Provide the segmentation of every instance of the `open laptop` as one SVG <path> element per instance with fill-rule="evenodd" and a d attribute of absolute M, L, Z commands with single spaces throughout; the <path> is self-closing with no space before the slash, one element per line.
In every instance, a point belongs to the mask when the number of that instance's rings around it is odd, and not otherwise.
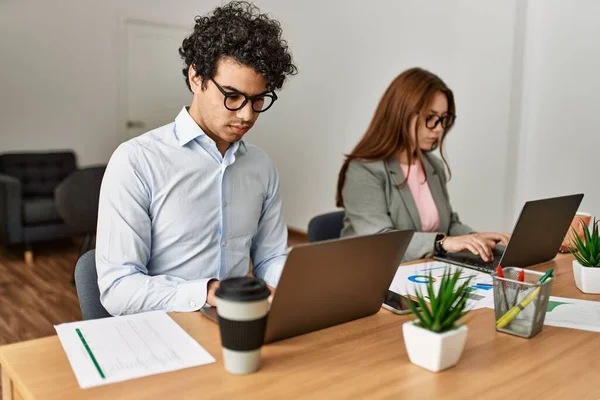
<path fill-rule="evenodd" d="M 494 261 L 484 262 L 480 257 L 468 252 L 463 252 L 434 257 L 436 259 L 489 273 L 493 272 L 498 265 L 519 267 L 523 268 L 551 260 L 555 257 L 583 198 L 583 193 L 565 196 L 531 201 L 526 202 L 521 212 L 513 231 L 508 246 L 498 246 L 494 251 Z"/>
<path fill-rule="evenodd" d="M 393 231 L 378 234 L 319 242 L 294 246 L 290 251 L 271 305 L 267 322 L 265 337 L 265 344 L 351 321 L 377 313 L 381 307 L 397 269 L 413 235 L 413 231 Z M 215 308 L 204 308 L 200 310 L 211 319 L 216 320 Z"/>

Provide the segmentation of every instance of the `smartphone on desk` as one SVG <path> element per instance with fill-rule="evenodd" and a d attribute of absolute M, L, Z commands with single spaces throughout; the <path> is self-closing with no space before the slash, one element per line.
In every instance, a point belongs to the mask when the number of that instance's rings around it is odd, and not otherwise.
<path fill-rule="evenodd" d="M 399 314 L 407 314 L 412 313 L 407 303 L 412 301 L 409 297 L 402 295 L 390 290 L 388 290 L 386 297 L 382 305 L 382 307 L 394 313 Z"/>
<path fill-rule="evenodd" d="M 204 305 L 199 311 L 205 316 L 214 322 L 218 323 L 218 318 L 217 311 L 216 307 L 212 307 L 207 305 Z"/>

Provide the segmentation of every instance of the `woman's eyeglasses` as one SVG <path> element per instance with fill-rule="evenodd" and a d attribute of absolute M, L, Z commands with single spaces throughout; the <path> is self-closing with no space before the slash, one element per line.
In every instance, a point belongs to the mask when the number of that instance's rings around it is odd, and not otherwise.
<path fill-rule="evenodd" d="M 430 116 L 426 117 L 425 122 L 426 127 L 431 130 L 435 129 L 440 122 L 442 127 L 446 130 L 450 128 L 454 123 L 456 119 L 456 115 L 450 113 L 446 113 L 441 116 L 435 114 Z"/>

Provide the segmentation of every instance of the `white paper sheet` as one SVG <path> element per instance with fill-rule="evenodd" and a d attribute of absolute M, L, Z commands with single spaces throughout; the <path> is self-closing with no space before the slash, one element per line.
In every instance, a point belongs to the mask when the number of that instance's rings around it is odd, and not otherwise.
<path fill-rule="evenodd" d="M 216 360 L 163 311 L 154 311 L 140 314 L 63 324 L 54 326 L 81 388 L 87 388 L 180 369 L 211 363 Z"/>
<path fill-rule="evenodd" d="M 545 325 L 600 332 L 600 302 L 550 296 L 544 323 Z"/>
<path fill-rule="evenodd" d="M 424 292 L 426 289 L 425 285 L 428 280 L 428 276 L 430 272 L 435 280 L 434 285 L 436 291 L 439 287 L 439 283 L 444 270 L 448 269 L 452 272 L 458 270 L 462 271 L 461 278 L 466 279 L 471 276 L 470 297 L 467 303 L 467 308 L 471 309 L 488 308 L 494 308 L 493 297 L 493 281 L 491 275 L 483 273 L 470 269 L 438 261 L 428 262 L 399 267 L 391 285 L 390 290 L 403 294 L 415 295 L 417 286 Z"/>

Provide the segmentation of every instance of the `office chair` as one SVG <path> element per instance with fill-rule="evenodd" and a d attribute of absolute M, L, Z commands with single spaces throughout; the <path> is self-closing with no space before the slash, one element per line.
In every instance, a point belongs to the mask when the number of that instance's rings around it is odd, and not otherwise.
<path fill-rule="evenodd" d="M 74 235 L 85 235 L 80 250 L 80 257 L 91 249 L 97 226 L 99 200 L 101 184 L 106 166 L 99 166 L 80 169 L 72 173 L 57 186 L 54 191 L 54 196 L 57 210 L 62 219 L 70 228 Z"/>
<path fill-rule="evenodd" d="M 58 212 L 62 218 L 75 234 L 85 235 L 84 239 L 80 252 L 80 257 L 90 249 L 93 237 L 96 231 L 100 190 L 102 179 L 107 166 L 98 166 L 80 169 L 72 173 L 57 186 L 54 191 L 55 202 Z"/>
<path fill-rule="evenodd" d="M 311 219 L 308 226 L 308 242 L 314 242 L 340 238 L 339 237 L 343 226 L 343 220 L 345 215 L 345 211 L 337 211 L 316 216 Z"/>
<path fill-rule="evenodd" d="M 83 320 L 87 320 L 103 318 L 111 316 L 102 305 L 100 301 L 100 296 L 95 259 L 95 250 L 90 250 L 80 257 L 75 267 L 74 275 L 76 288 Z"/>

